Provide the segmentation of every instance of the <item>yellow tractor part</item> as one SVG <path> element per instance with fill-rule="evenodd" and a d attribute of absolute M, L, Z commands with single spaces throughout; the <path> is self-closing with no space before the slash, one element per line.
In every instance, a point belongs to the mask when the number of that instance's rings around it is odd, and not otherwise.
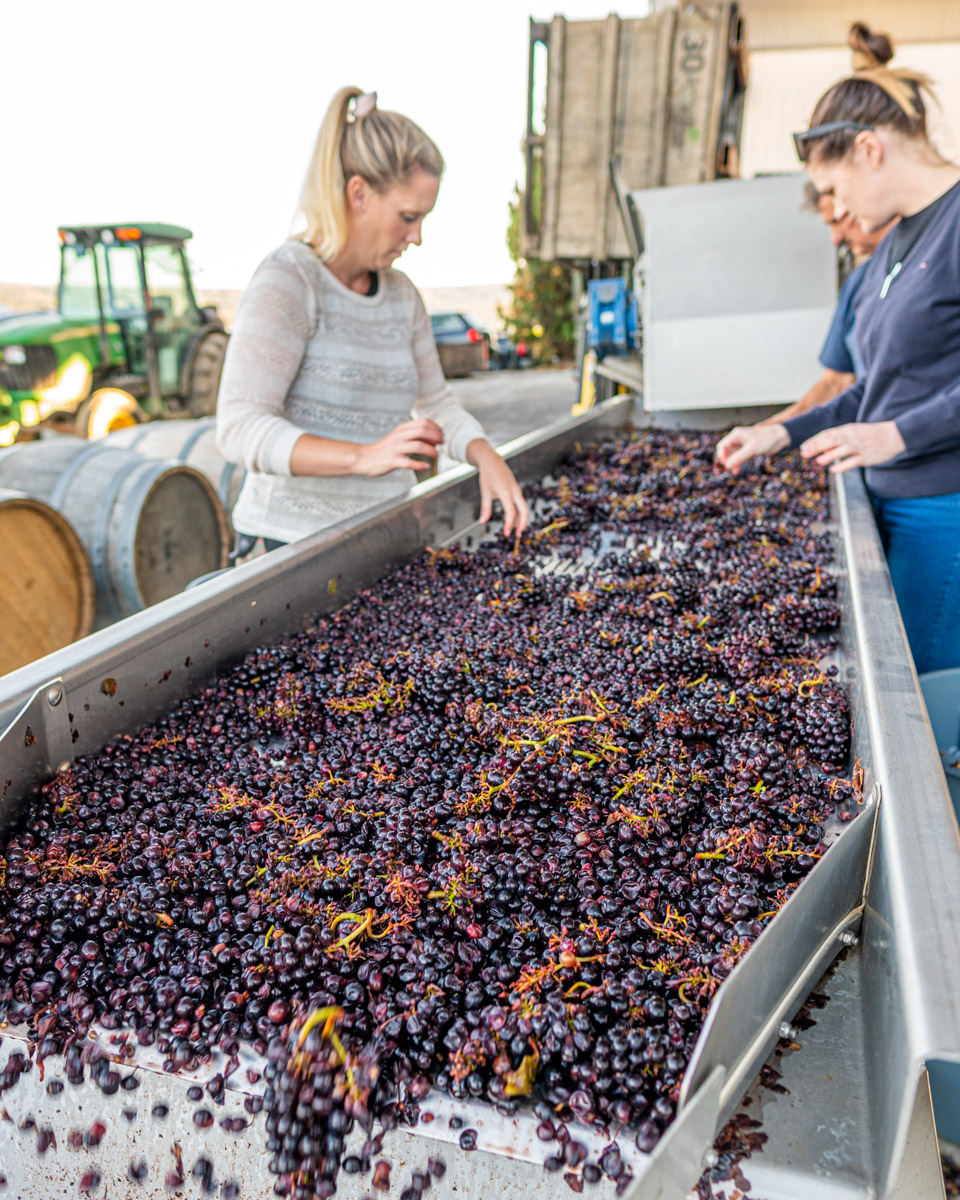
<path fill-rule="evenodd" d="M 580 387 L 580 399 L 572 406 L 571 415 L 575 417 L 584 414 L 595 406 L 596 400 L 596 394 L 595 371 L 597 363 L 597 357 L 595 352 L 591 350 L 584 355 L 581 374 Z"/>
<path fill-rule="evenodd" d="M 24 425 L 34 424 L 56 411 L 73 407 L 89 395 L 92 383 L 92 368 L 87 358 L 79 352 L 73 352 L 58 367 L 56 382 L 50 387 L 40 390 L 36 393 L 39 399 L 35 421 L 23 421 Z"/>
<path fill-rule="evenodd" d="M 118 388 L 103 388 L 94 392 L 91 397 L 83 402 L 77 411 L 75 431 L 78 436 L 94 439 L 102 438 L 117 430 L 144 422 L 147 417 L 136 400 L 130 393 Z"/>

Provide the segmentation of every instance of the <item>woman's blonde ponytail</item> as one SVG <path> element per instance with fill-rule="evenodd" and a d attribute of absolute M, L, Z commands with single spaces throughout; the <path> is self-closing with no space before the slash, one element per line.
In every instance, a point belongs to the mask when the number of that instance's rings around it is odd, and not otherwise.
<path fill-rule="evenodd" d="M 347 208 L 341 150 L 350 102 L 362 93 L 360 88 L 343 87 L 334 95 L 321 124 L 301 195 L 301 207 L 308 225 L 301 236 L 312 243 L 324 260 L 332 258 L 344 243 L 347 230 Z"/>

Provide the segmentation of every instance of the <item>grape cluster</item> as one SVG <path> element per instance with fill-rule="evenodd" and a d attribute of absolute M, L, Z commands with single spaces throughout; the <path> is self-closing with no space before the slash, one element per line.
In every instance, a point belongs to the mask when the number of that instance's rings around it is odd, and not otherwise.
<path fill-rule="evenodd" d="M 298 1198 L 331 1195 L 355 1109 L 412 1124 L 430 1087 L 490 1101 L 504 1114 L 534 1104 L 551 1169 L 563 1169 L 575 1191 L 604 1172 L 624 1186 L 629 1176 L 614 1140 L 623 1126 L 649 1151 L 675 1114 L 678 1088 L 712 994 L 824 850 L 824 822 L 858 790 L 842 777 L 849 751 L 849 707 L 826 657 L 836 644 L 839 616 L 822 475 L 792 455 L 734 478 L 716 472 L 710 435 L 652 432 L 580 451 L 533 494 L 537 517 L 521 544 L 430 550 L 304 633 L 256 650 L 155 724 L 57 772 L 0 843 L 0 1009 L 7 1020 L 32 1023 L 39 1057 L 67 1048 L 68 1073 L 83 1075 L 71 1053 L 94 1024 L 159 1048 L 170 1071 L 196 1067 L 216 1047 L 233 1057 L 244 1040 L 267 1056 L 269 1146 L 280 1187 Z M 610 1131 L 611 1146 L 596 1165 L 567 1126 L 574 1119 Z M 319 1026 L 300 1037 L 311 1012 L 336 1007 L 339 1053 Z M 107 1058 L 92 1065 L 103 1090 L 116 1087 Z"/>
<path fill-rule="evenodd" d="M 960 1163 L 949 1153 L 941 1152 L 941 1164 L 944 1182 L 945 1194 L 948 1200 L 958 1200 L 960 1196 Z"/>
<path fill-rule="evenodd" d="M 273 1155 L 269 1169 L 279 1176 L 277 1191 L 298 1200 L 325 1200 L 334 1194 L 346 1139 L 356 1119 L 369 1131 L 371 1120 L 369 1098 L 379 1076 L 379 1056 L 374 1042 L 368 1043 L 357 1056 L 348 1056 L 334 1028 L 341 1011 L 330 1007 L 313 1014 L 303 1023 L 295 1022 L 287 1035 L 274 1038 L 267 1049 L 266 1094 L 268 1149 Z M 373 1148 L 364 1146 L 367 1165 Z"/>

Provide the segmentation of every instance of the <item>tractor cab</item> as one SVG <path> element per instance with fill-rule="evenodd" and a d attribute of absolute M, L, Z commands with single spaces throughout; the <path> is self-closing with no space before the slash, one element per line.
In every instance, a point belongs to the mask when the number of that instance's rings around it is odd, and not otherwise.
<path fill-rule="evenodd" d="M 126 424 L 165 414 L 200 416 L 214 412 L 227 336 L 215 310 L 198 305 L 184 246 L 192 235 L 189 229 L 166 224 L 129 223 L 60 227 L 61 263 L 57 313 L 33 314 L 0 322 L 0 440 L 7 442 L 49 419 L 72 421 L 75 432 L 94 438 Z"/>

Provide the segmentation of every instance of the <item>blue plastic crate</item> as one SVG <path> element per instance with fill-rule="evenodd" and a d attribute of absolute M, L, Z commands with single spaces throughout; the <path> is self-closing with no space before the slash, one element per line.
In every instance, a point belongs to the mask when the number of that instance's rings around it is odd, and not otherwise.
<path fill-rule="evenodd" d="M 960 743 L 960 669 L 951 669 L 919 675 L 919 680 L 936 742 L 940 751 L 948 786 L 959 824 L 960 822 L 960 770 L 948 764 L 960 760 L 957 748 Z M 960 1141 L 960 1064 L 937 1060 L 928 1064 L 931 1090 L 938 1133 L 954 1142 Z"/>
<path fill-rule="evenodd" d="M 919 678 L 925 702 L 943 765 L 958 821 L 960 823 L 960 769 L 951 764 L 960 761 L 960 688 L 960 668 L 922 674 Z"/>

